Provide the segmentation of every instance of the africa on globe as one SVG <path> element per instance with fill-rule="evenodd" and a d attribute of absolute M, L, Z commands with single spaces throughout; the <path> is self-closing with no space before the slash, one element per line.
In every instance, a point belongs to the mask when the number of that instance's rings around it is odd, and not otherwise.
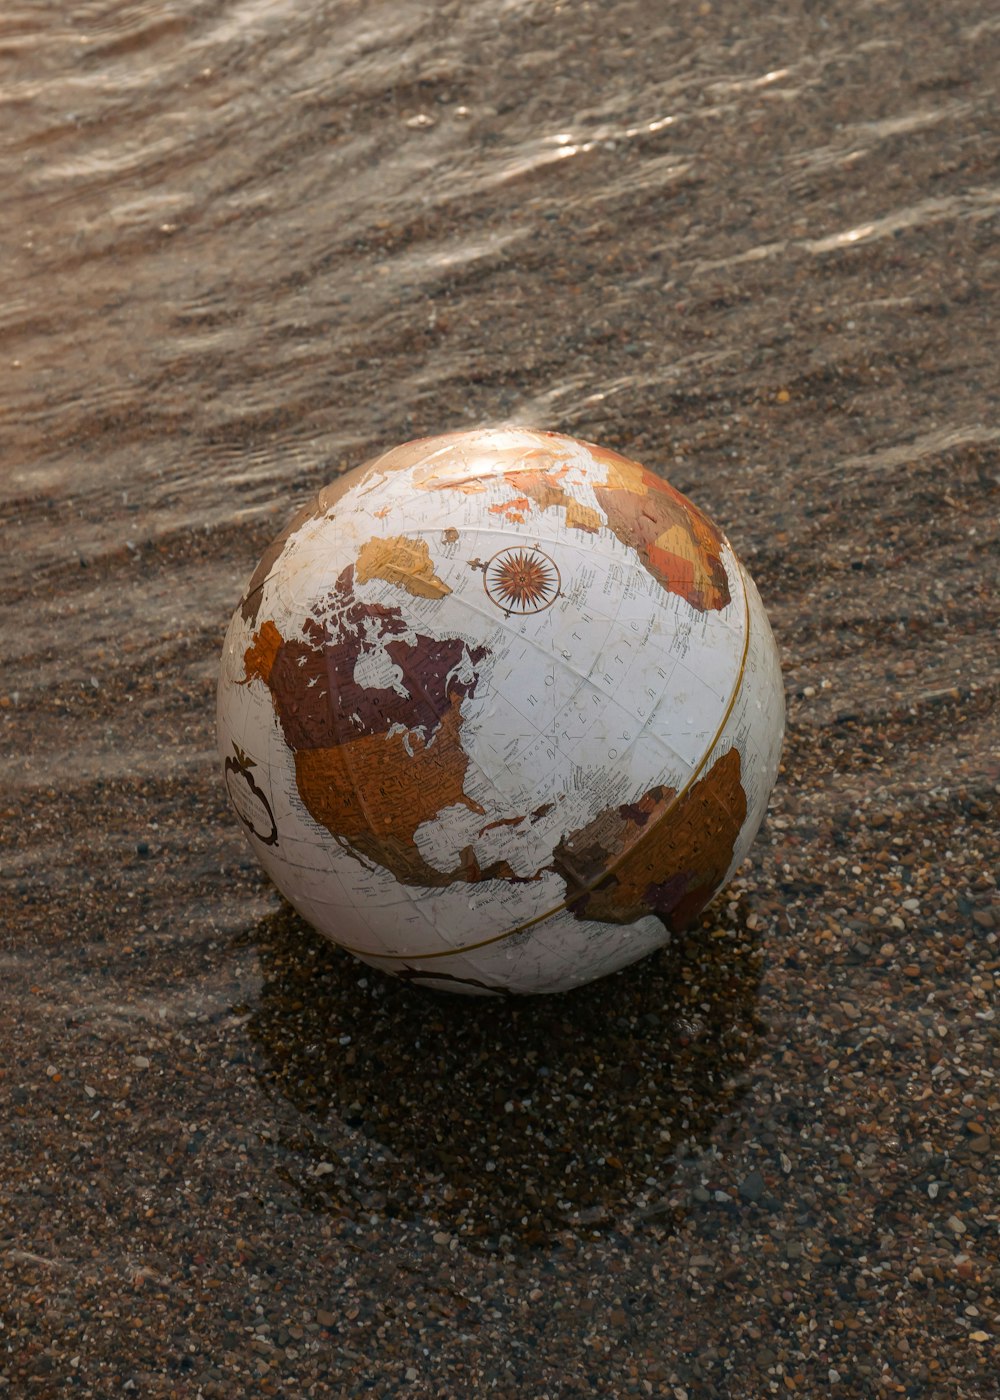
<path fill-rule="evenodd" d="M 784 707 L 778 654 L 758 592 L 719 528 L 662 477 L 612 451 L 559 434 L 505 427 L 405 443 L 340 478 L 299 511 L 261 558 L 226 634 L 218 695 L 218 738 L 228 793 L 251 846 L 273 883 L 310 924 L 361 960 L 423 985 L 476 994 L 555 992 L 604 976 L 648 954 L 694 920 L 742 862 L 764 815 L 782 747 Z"/>

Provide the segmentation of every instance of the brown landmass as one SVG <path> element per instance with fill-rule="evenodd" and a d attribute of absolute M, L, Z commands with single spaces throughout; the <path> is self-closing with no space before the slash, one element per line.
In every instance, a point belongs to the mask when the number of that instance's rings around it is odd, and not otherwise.
<path fill-rule="evenodd" d="M 353 595 L 354 571 L 350 566 L 339 576 L 328 604 L 337 630 L 313 617 L 306 623 L 304 639 L 284 639 L 271 619 L 261 624 L 244 656 L 244 684 L 259 681 L 268 687 L 284 737 L 294 754 L 297 790 L 311 816 L 349 851 L 386 868 L 403 884 L 435 887 L 461 881 L 519 878 L 505 860 L 481 868 L 471 848 L 462 849 L 456 867 L 443 873 L 425 861 L 413 838 L 420 825 L 451 805 L 461 804 L 480 814 L 484 810 L 464 794 L 464 783 L 469 760 L 460 743 L 461 701 L 475 691 L 477 677 L 463 681 L 458 674 L 466 657 L 472 667 L 486 659 L 486 647 L 469 648 L 458 638 L 435 639 L 420 633 L 413 644 L 397 636 L 406 627 L 398 608 L 359 602 Z M 399 687 L 361 686 L 354 679 L 355 667 L 374 630 L 404 677 Z M 416 558 L 415 571 L 406 575 L 427 582 L 419 549 L 411 557 L 406 540 L 381 542 L 390 548 L 368 559 L 369 573 L 377 567 L 391 573 L 394 560 Z"/>
<path fill-rule="evenodd" d="M 385 734 L 396 724 L 408 731 L 422 731 L 428 740 L 450 708 L 452 698 L 474 694 L 476 680 L 464 681 L 458 676 L 466 657 L 472 667 L 486 658 L 486 647 L 469 648 L 458 638 L 436 639 L 420 633 L 412 643 L 401 637 L 408 629 L 399 608 L 356 600 L 353 593 L 353 568 L 348 566 L 339 577 L 327 602 L 331 612 L 330 626 L 313 617 L 306 621 L 303 638 L 283 639 L 272 621 L 263 623 L 244 656 L 246 680 L 258 677 L 268 686 L 287 742 L 294 752 L 312 748 L 327 748 L 350 742 L 365 734 Z M 376 632 L 386 655 L 403 675 L 398 687 L 362 685 L 355 680 L 355 665 L 371 645 L 369 632 Z"/>
<path fill-rule="evenodd" d="M 732 747 L 677 802 L 672 788 L 652 787 L 637 803 L 610 809 L 558 843 L 552 868 L 565 879 L 570 909 L 579 919 L 625 924 L 654 913 L 674 932 L 686 927 L 709 901 L 732 862 L 736 839 L 746 817 L 746 800 L 740 779 L 741 767 L 739 751 Z"/>
<path fill-rule="evenodd" d="M 404 884 L 431 887 L 490 879 L 517 879 L 507 861 L 496 861 L 487 868 L 480 867 L 470 846 L 461 851 L 456 867 L 444 873 L 425 861 L 413 838 L 417 828 L 447 807 L 461 804 L 480 814 L 484 810 L 463 792 L 468 760 L 460 744 L 461 700 L 456 694 L 430 741 L 419 732 L 367 735 L 334 747 L 302 750 L 295 753 L 296 786 L 311 816 L 350 851 L 386 868 Z"/>

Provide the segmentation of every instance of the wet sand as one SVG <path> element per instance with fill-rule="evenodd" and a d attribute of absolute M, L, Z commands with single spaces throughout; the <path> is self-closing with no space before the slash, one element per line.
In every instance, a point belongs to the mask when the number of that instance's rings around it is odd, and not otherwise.
<path fill-rule="evenodd" d="M 929 14 L 914 6 L 578 5 L 133 4 L 98 0 L 67 21 L 60 6 L 16 6 L 0 19 L 4 265 L 0 597 L 0 997 L 0 1387 L 12 1395 L 275 1396 L 810 1396 L 990 1400 L 997 1394 L 998 1204 L 996 545 L 998 442 L 997 88 L 1000 22 L 977 0 Z M 260 876 L 226 805 L 214 750 L 214 682 L 225 623 L 261 550 L 299 503 L 338 472 L 407 437 L 511 420 L 603 441 L 665 474 L 720 522 L 756 578 L 783 653 L 789 721 L 782 776 L 752 857 L 696 928 L 659 956 L 573 995 L 495 1005 L 424 994 L 357 965 L 305 929 Z"/>

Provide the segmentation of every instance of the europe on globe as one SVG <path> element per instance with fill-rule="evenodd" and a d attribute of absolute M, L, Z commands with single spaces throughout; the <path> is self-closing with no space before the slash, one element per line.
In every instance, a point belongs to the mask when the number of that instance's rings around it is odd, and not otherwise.
<path fill-rule="evenodd" d="M 396 447 L 335 481 L 301 509 L 263 555 L 228 626 L 218 692 L 218 738 L 229 796 L 258 860 L 283 895 L 322 934 L 367 963 L 417 983 L 468 993 L 549 993 L 613 972 L 654 950 L 695 919 L 744 859 L 765 812 L 779 762 L 785 712 L 778 654 L 758 592 L 719 528 L 659 475 L 610 450 L 558 434 L 506 427 L 430 438 Z"/>

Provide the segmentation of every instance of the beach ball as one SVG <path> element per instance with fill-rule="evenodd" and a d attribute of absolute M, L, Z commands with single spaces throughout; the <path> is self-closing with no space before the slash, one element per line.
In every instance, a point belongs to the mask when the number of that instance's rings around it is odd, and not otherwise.
<path fill-rule="evenodd" d="M 505 427 L 429 438 L 392 449 L 337 480 L 299 510 L 258 563 L 227 631 L 218 692 L 218 739 L 229 797 L 255 855 L 280 892 L 316 930 L 362 961 L 421 985 L 473 994 L 534 994 L 569 989 L 641 959 L 694 921 L 743 860 L 761 822 L 778 767 L 784 715 L 779 657 L 757 590 L 720 529 L 658 473 L 605 448 L 554 433 Z"/>

